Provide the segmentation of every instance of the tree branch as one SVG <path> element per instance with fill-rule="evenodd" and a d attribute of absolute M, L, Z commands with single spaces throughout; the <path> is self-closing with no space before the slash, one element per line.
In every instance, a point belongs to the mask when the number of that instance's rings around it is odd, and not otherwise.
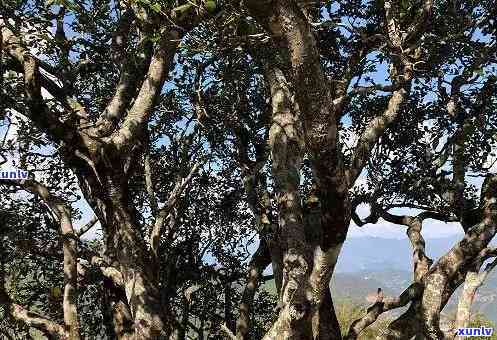
<path fill-rule="evenodd" d="M 254 254 L 249 264 L 249 267 L 246 284 L 243 290 L 241 300 L 239 306 L 239 316 L 236 323 L 236 337 L 238 340 L 242 340 L 246 339 L 249 331 L 250 315 L 254 297 L 258 287 L 263 280 L 262 274 L 265 269 L 271 262 L 271 257 L 267 242 L 263 239 L 261 239 L 258 248 Z"/>
<path fill-rule="evenodd" d="M 83 226 L 76 231 L 76 236 L 79 238 L 89 231 L 99 220 L 97 216 L 95 216 Z"/>
<path fill-rule="evenodd" d="M 184 178 L 178 178 L 174 187 L 166 203 L 163 208 L 161 208 L 155 221 L 150 237 L 150 241 L 151 251 L 157 259 L 158 255 L 158 250 L 162 227 L 170 212 L 176 205 L 181 195 L 186 187 L 191 181 L 196 173 L 199 169 L 202 164 L 199 162 L 194 164 L 187 176 Z"/>
<path fill-rule="evenodd" d="M 176 49 L 178 45 L 179 34 L 174 31 L 170 32 L 164 33 L 152 57 L 147 74 L 138 94 L 123 123 L 121 128 L 112 135 L 111 140 L 118 150 L 125 149 L 129 147 L 143 131 L 156 103 L 167 75 L 171 67 Z"/>
<path fill-rule="evenodd" d="M 361 332 L 377 320 L 382 313 L 405 306 L 410 302 L 420 297 L 423 289 L 419 283 L 412 283 L 398 298 L 384 299 L 381 289 L 378 289 L 378 294 L 377 301 L 366 310 L 366 315 L 361 318 L 354 321 L 349 328 L 348 334 L 344 338 L 344 340 L 355 340 Z"/>
<path fill-rule="evenodd" d="M 398 9 L 392 1 L 384 1 L 387 28 L 389 39 L 396 50 L 401 54 L 394 62 L 393 72 L 390 76 L 394 77 L 393 86 L 385 89 L 397 88 L 391 96 L 387 107 L 383 114 L 373 119 L 368 125 L 360 137 L 353 155 L 350 168 L 346 171 L 346 175 L 348 186 L 352 187 L 365 165 L 370 155 L 371 151 L 385 131 L 399 116 L 400 108 L 407 98 L 410 88 L 410 81 L 413 75 L 414 64 L 402 55 L 402 46 L 403 42 L 398 20 Z M 423 20 L 428 20 L 431 15 L 432 0 L 425 1 Z M 424 28 L 424 24 L 415 31 L 417 32 Z M 402 68 L 402 74 L 397 74 Z"/>
<path fill-rule="evenodd" d="M 376 209 L 372 208 L 370 212 L 369 216 L 363 219 L 360 218 L 356 211 L 358 206 L 362 203 L 364 203 L 361 199 L 357 198 L 352 201 L 351 208 L 351 217 L 354 223 L 359 227 L 361 227 L 367 224 L 371 223 L 373 224 L 378 222 L 380 216 L 378 214 Z"/>
<path fill-rule="evenodd" d="M 64 327 L 53 321 L 41 315 L 31 311 L 20 305 L 11 300 L 10 296 L 8 295 L 3 286 L 0 286 L 0 304 L 4 305 L 6 311 L 10 316 L 16 320 L 21 322 L 30 327 L 36 328 L 44 333 L 45 335 L 53 337 L 61 337 L 65 336 Z"/>
<path fill-rule="evenodd" d="M 389 100 L 388 105 L 384 112 L 379 116 L 370 121 L 361 135 L 355 148 L 352 158 L 350 167 L 346 172 L 346 179 L 349 188 L 353 186 L 356 180 L 359 176 L 367 162 L 370 156 L 371 151 L 389 126 L 398 118 L 402 104 L 407 100 L 408 89 L 404 88 L 401 88 L 393 93 Z"/>
<path fill-rule="evenodd" d="M 148 197 L 151 210 L 154 217 L 157 216 L 158 207 L 157 198 L 156 199 L 152 175 L 152 170 L 150 162 L 150 154 L 148 149 L 144 156 L 144 173 L 146 190 Z"/>
<path fill-rule="evenodd" d="M 59 100 L 64 107 L 69 108 L 68 100 L 61 88 L 46 77 L 40 73 L 39 65 L 40 61 L 34 57 L 23 48 L 20 41 L 7 26 L 3 25 L 3 19 L 0 23 L 4 51 L 20 65 L 18 72 L 24 72 L 24 79 L 26 98 L 26 102 L 29 109 L 26 114 L 42 131 L 47 133 L 51 138 L 58 142 L 62 141 L 71 142 L 77 133 L 74 127 L 60 121 L 49 109 L 45 103 L 41 93 L 42 86 L 46 88 L 53 96 Z"/>
<path fill-rule="evenodd" d="M 55 214 L 59 220 L 62 239 L 63 243 L 64 265 L 64 296 L 63 300 L 64 320 L 65 324 L 72 339 L 79 339 L 79 324 L 77 306 L 77 298 L 78 294 L 77 287 L 77 239 L 73 229 L 70 209 L 62 199 L 50 193 L 48 188 L 42 184 L 34 180 L 23 180 L 13 183 L 34 194 L 40 197 L 50 208 Z"/>
<path fill-rule="evenodd" d="M 487 278 L 489 274 L 497 265 L 497 258 L 494 261 L 486 265 L 483 271 L 478 273 L 478 270 L 474 271 L 469 271 L 466 275 L 463 288 L 460 294 L 460 296 L 456 315 L 455 330 L 459 328 L 467 327 L 469 326 L 470 318 L 471 307 L 475 296 L 477 291 L 483 284 Z"/>
<path fill-rule="evenodd" d="M 146 72 L 146 68 L 150 61 L 150 57 L 149 52 L 146 46 L 148 36 L 143 36 L 138 45 L 138 48 L 142 47 L 145 52 L 138 66 L 134 65 L 134 58 L 126 54 L 126 49 L 129 38 L 130 29 L 135 19 L 134 10 L 128 9 L 121 17 L 115 32 L 113 33 L 111 46 L 112 52 L 111 56 L 114 63 L 120 67 L 120 77 L 113 96 L 106 107 L 104 111 L 95 124 L 97 135 L 102 136 L 107 136 L 112 133 L 123 116 L 127 107 L 136 93 L 136 87 Z"/>
<path fill-rule="evenodd" d="M 0 180 L 1 185 L 6 183 L 17 186 L 41 198 L 55 214 L 59 220 L 61 237 L 62 237 L 63 247 L 64 293 L 63 302 L 64 322 L 67 328 L 67 332 L 71 339 L 79 339 L 80 335 L 77 305 L 78 290 L 77 289 L 77 239 L 73 229 L 71 217 L 71 210 L 62 199 L 50 193 L 48 188 L 42 184 L 32 179 L 27 180 L 13 181 Z M 14 312 L 25 318 L 29 317 L 28 313 L 23 309 L 17 309 L 17 311 L 14 306 Z"/>
<path fill-rule="evenodd" d="M 14 70 L 20 73 L 25 73 L 26 58 L 32 63 L 35 63 L 37 68 L 36 73 L 37 81 L 40 84 L 36 86 L 42 87 L 61 104 L 64 109 L 71 113 L 76 113 L 74 108 L 75 100 L 69 97 L 65 89 L 60 87 L 52 78 L 56 78 L 62 82 L 64 81 L 63 76 L 49 64 L 31 55 L 23 46 L 20 38 L 16 36 L 7 26 L 2 25 L 3 21 L 0 19 L 2 38 L 4 42 L 4 46 L 8 56 L 14 61 Z M 51 119 L 55 123 L 58 119 Z M 81 107 L 79 103 L 76 106 Z M 41 97 L 41 92 L 39 96 Z M 58 124 L 63 124 L 59 122 Z"/>

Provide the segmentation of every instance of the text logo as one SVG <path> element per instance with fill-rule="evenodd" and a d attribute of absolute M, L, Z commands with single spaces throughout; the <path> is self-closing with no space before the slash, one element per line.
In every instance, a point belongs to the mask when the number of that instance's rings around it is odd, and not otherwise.
<path fill-rule="evenodd" d="M 467 337 L 472 337 L 479 336 L 488 337 L 492 336 L 493 332 L 493 328 L 489 327 L 481 326 L 482 327 L 474 328 L 458 328 L 458 332 L 457 334 L 458 336 Z"/>
<path fill-rule="evenodd" d="M 18 169 L 16 170 L 0 170 L 0 179 L 20 180 L 27 179 L 28 177 L 28 171 Z"/>

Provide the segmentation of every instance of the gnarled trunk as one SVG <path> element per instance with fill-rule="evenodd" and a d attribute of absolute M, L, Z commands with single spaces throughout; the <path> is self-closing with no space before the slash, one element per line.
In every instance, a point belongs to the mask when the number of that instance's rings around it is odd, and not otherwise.
<path fill-rule="evenodd" d="M 485 258 L 484 253 L 487 246 L 497 232 L 497 211 L 496 207 L 497 197 L 497 176 L 493 175 L 487 177 L 482 187 L 481 202 L 481 221 L 469 229 L 462 240 L 457 244 L 445 255 L 441 257 L 423 277 L 423 293 L 421 299 L 413 303 L 410 309 L 389 326 L 388 334 L 383 338 L 389 340 L 406 338 L 408 329 L 415 323 L 411 320 L 419 320 L 420 326 L 417 335 L 420 339 L 438 340 L 446 336 L 440 329 L 440 313 L 456 289 L 464 280 L 468 272 L 474 268 L 475 264 Z"/>
<path fill-rule="evenodd" d="M 263 339 L 340 339 L 340 333 L 329 289 L 330 278 L 341 247 L 341 243 L 335 244 L 324 252 L 321 243 L 321 210 L 318 206 L 318 223 L 308 223 L 305 219 L 299 191 L 300 183 L 300 169 L 303 153 L 303 133 L 299 107 L 294 101 L 286 77 L 280 69 L 273 65 L 266 65 L 265 75 L 270 87 L 272 99 L 273 117 L 269 138 L 273 165 L 272 169 L 279 212 L 279 225 L 282 254 L 283 272 L 282 286 L 279 292 L 279 312 L 278 319 Z"/>
<path fill-rule="evenodd" d="M 308 279 L 311 262 L 308 246 L 305 242 L 305 233 L 299 188 L 300 184 L 300 170 L 303 154 L 303 138 L 296 105 L 293 103 L 286 79 L 280 70 L 275 67 L 267 67 L 266 75 L 271 91 L 273 115 L 269 138 L 272 160 L 272 171 L 275 184 L 275 191 L 278 207 L 278 223 L 283 252 L 283 277 L 279 303 L 280 309 L 278 319 L 263 339 L 311 339 L 312 331 L 310 320 L 310 304 L 307 299 Z"/>
<path fill-rule="evenodd" d="M 158 269 L 152 259 L 151 254 L 142 234 L 141 228 L 132 209 L 127 187 L 127 181 L 131 171 L 130 164 L 132 160 L 132 156 L 125 155 L 124 159 L 118 156 L 107 163 L 95 155 L 91 161 L 95 165 L 92 169 L 88 164 L 76 164 L 76 170 L 84 196 L 92 207 L 101 222 L 104 233 L 104 258 L 121 272 L 123 280 L 123 287 L 126 301 L 116 300 L 113 306 L 115 328 L 120 338 L 147 339 L 158 339 L 167 337 L 169 333 L 166 309 L 162 305 L 156 272 Z M 132 319 L 131 334 L 129 324 L 128 308 Z"/>

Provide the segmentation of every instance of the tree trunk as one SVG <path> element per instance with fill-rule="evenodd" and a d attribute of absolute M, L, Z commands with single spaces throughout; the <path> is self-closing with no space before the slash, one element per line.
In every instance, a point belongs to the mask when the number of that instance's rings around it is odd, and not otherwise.
<path fill-rule="evenodd" d="M 330 291 L 326 289 L 323 301 L 322 301 L 319 309 L 313 316 L 313 329 L 314 339 L 319 340 L 330 340 L 341 339 L 340 326 L 337 319 Z"/>
<path fill-rule="evenodd" d="M 264 339 L 340 339 L 340 332 L 334 311 L 329 288 L 329 281 L 341 247 L 341 243 L 324 252 L 319 244 L 321 222 L 309 224 L 305 222 L 299 191 L 300 183 L 300 171 L 303 149 L 303 135 L 298 106 L 293 100 L 284 75 L 279 68 L 267 66 L 265 74 L 271 89 L 273 112 L 273 121 L 269 137 L 273 164 L 272 168 L 279 211 L 279 224 L 283 255 L 283 278 L 280 294 L 279 317 Z M 317 220 L 322 218 L 320 212 Z"/>
<path fill-rule="evenodd" d="M 133 222 L 132 216 L 127 210 L 122 202 L 116 209 L 112 215 L 115 233 L 109 241 L 113 243 L 112 247 L 115 251 L 120 270 L 123 275 L 126 297 L 134 322 L 135 339 L 157 339 L 167 335 L 166 324 L 166 318 L 161 304 L 160 293 L 157 280 L 151 260 L 145 244 L 138 234 L 138 225 Z"/>
<path fill-rule="evenodd" d="M 246 284 L 244 288 L 239 306 L 239 316 L 236 325 L 236 336 L 237 340 L 249 340 L 249 329 L 251 309 L 256 291 L 262 280 L 262 275 L 264 270 L 271 262 L 269 251 L 267 244 L 263 239 L 261 242 L 249 265 L 249 271 Z"/>
<path fill-rule="evenodd" d="M 126 299 L 133 322 L 132 328 L 135 339 L 160 339 L 168 336 L 169 332 L 167 318 L 167 312 L 161 303 L 161 297 L 156 273 L 158 269 L 152 260 L 149 250 L 141 232 L 141 228 L 132 209 L 127 189 L 127 181 L 131 171 L 128 164 L 132 162 L 131 156 L 127 156 L 123 161 L 122 155 L 114 153 L 114 159 L 103 161 L 100 156 L 93 156 L 91 161 L 95 164 L 91 169 L 87 163 L 77 164 L 75 168 L 84 195 L 101 222 L 104 233 L 105 257 L 114 266 L 118 268 L 122 274 Z M 114 307 L 115 312 L 114 319 L 119 323 L 125 319 L 125 306 L 119 301 Z M 115 325 L 123 337 L 128 337 L 129 328 L 122 325 Z M 103 152 L 98 146 L 95 150 Z"/>
<path fill-rule="evenodd" d="M 477 290 L 483 282 L 484 278 L 477 274 L 479 272 L 469 271 L 466 275 L 465 283 L 464 284 L 459 300 L 454 328 L 456 329 L 469 326 L 471 308 Z M 459 339 L 459 337 L 456 338 Z"/>
<path fill-rule="evenodd" d="M 342 168 L 336 158 L 336 135 L 322 131 L 331 123 L 330 111 L 333 106 L 330 92 L 326 89 L 326 80 L 319 77 L 323 75 L 315 49 L 314 40 L 305 19 L 294 5 L 277 1 L 275 21 L 279 27 L 271 26 L 281 45 L 289 48 L 295 93 L 298 103 L 294 99 L 284 73 L 278 68 L 266 61 L 265 75 L 271 90 L 273 117 L 269 138 L 273 165 L 272 169 L 279 210 L 279 224 L 282 247 L 283 263 L 283 276 L 279 307 L 279 317 L 264 339 L 340 339 L 340 331 L 332 305 L 329 289 L 329 284 L 336 261 L 345 237 L 350 218 L 347 212 L 347 186 Z M 313 166 L 318 184 L 322 188 L 331 183 L 332 189 L 319 191 L 319 198 L 323 204 L 320 210 L 320 223 L 313 225 L 317 230 L 306 230 L 299 190 L 300 184 L 300 169 L 304 146 L 304 138 L 302 118 L 306 126 L 306 142 L 313 159 Z M 267 17 L 263 18 L 259 16 L 259 20 L 266 21 Z M 332 178 L 336 179 L 332 182 L 325 180 Z M 318 102 L 309 98 L 319 98 Z"/>
<path fill-rule="evenodd" d="M 300 169 L 303 153 L 302 128 L 299 123 L 297 109 L 291 98 L 286 80 L 281 71 L 275 67 L 267 67 L 266 76 L 271 91 L 273 115 L 269 138 L 272 160 L 272 170 L 278 207 L 279 227 L 283 252 L 283 278 L 279 304 L 280 310 L 278 319 L 263 339 L 312 339 L 312 333 L 310 310 L 311 305 L 307 299 L 308 277 L 310 272 L 311 260 L 308 246 L 305 242 L 305 231 L 299 190 L 300 182 Z"/>
<path fill-rule="evenodd" d="M 411 308 L 389 326 L 388 333 L 384 338 L 389 340 L 398 339 L 404 339 L 411 334 L 406 333 L 415 324 L 411 320 L 419 320 L 422 326 L 417 334 L 419 339 L 439 340 L 445 336 L 440 329 L 440 313 L 452 294 L 463 281 L 468 272 L 474 268 L 474 263 L 478 260 L 481 253 L 487 246 L 497 231 L 497 212 L 494 205 L 497 200 L 497 176 L 493 175 L 486 178 L 483 184 L 481 197 L 482 207 L 481 222 L 475 225 L 467 231 L 463 239 L 458 243 L 445 255 L 436 262 L 423 278 L 424 288 L 419 308 Z"/>

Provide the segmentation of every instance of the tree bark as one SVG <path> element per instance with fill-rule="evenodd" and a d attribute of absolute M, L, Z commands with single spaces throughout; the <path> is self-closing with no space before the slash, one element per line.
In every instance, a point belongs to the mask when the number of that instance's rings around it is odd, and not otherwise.
<path fill-rule="evenodd" d="M 300 169 L 303 153 L 303 143 L 302 128 L 299 122 L 297 107 L 293 101 L 285 78 L 281 70 L 275 67 L 267 67 L 266 76 L 271 91 L 273 115 L 271 128 L 269 134 L 269 142 L 272 160 L 272 171 L 275 184 L 275 190 L 279 214 L 278 222 L 283 251 L 283 279 L 280 297 L 280 308 L 278 320 L 263 339 L 310 339 L 312 335 L 310 312 L 310 304 L 306 295 L 308 287 L 308 278 L 311 260 L 308 246 L 305 242 L 305 233 L 299 188 L 300 184 Z"/>
<path fill-rule="evenodd" d="M 487 178 L 482 188 L 483 214 L 483 218 L 481 222 L 468 230 L 464 238 L 434 265 L 424 279 L 425 284 L 425 288 L 422 300 L 422 306 L 423 334 L 428 339 L 437 339 L 443 336 L 439 328 L 439 319 L 441 310 L 443 307 L 443 292 L 449 283 L 463 266 L 474 260 L 482 250 L 486 248 L 488 244 L 495 235 L 497 226 L 497 211 L 494 204 L 497 200 L 497 176 L 494 175 Z"/>
<path fill-rule="evenodd" d="M 239 306 L 239 316 L 236 323 L 236 340 L 249 340 L 249 330 L 251 309 L 256 291 L 262 280 L 262 275 L 264 270 L 271 262 L 268 245 L 263 239 L 261 242 L 256 252 L 250 261 L 247 281 L 243 290 L 241 300 Z"/>
<path fill-rule="evenodd" d="M 63 300 L 64 322 L 68 329 L 68 340 L 80 340 L 80 325 L 78 316 L 77 301 L 78 296 L 77 277 L 77 240 L 72 226 L 70 210 L 65 206 L 60 208 L 65 212 L 60 217 L 61 232 L 63 240 L 63 253 L 64 258 L 63 262 L 64 278 L 64 293 Z"/>
<path fill-rule="evenodd" d="M 477 272 L 469 271 L 466 275 L 466 277 L 462 291 L 459 300 L 456 317 L 455 325 L 455 329 L 462 327 L 468 327 L 469 325 L 471 308 L 477 290 L 481 285 L 483 283 L 484 277 L 480 277 Z"/>
<path fill-rule="evenodd" d="M 110 201 L 106 202 L 106 212 L 108 226 L 108 252 L 116 260 L 123 277 L 125 292 L 127 300 L 133 320 L 133 325 L 136 339 L 157 339 L 167 335 L 167 324 L 166 317 L 161 304 L 157 278 L 154 272 L 155 268 L 148 252 L 147 246 L 139 234 L 138 224 L 134 220 L 134 215 L 127 205 L 127 198 L 117 186 L 111 185 L 110 190 Z"/>
<path fill-rule="evenodd" d="M 441 331 L 439 323 L 441 311 L 457 288 L 463 281 L 469 271 L 474 270 L 475 261 L 481 261 L 481 255 L 497 232 L 497 211 L 496 207 L 497 197 L 497 175 L 489 175 L 483 183 L 481 193 L 482 208 L 481 221 L 469 229 L 462 240 L 455 245 L 448 253 L 440 258 L 423 277 L 423 292 L 421 298 L 413 303 L 407 312 L 390 324 L 386 333 L 382 339 L 388 340 L 408 338 L 414 334 L 420 339 L 435 340 L 444 338 L 445 334 Z"/>
<path fill-rule="evenodd" d="M 467 272 L 465 279 L 463 288 L 459 298 L 459 300 L 454 328 L 455 333 L 459 328 L 468 327 L 469 325 L 471 314 L 471 308 L 478 289 L 482 286 L 489 274 L 497 265 L 497 260 L 494 260 L 486 266 L 482 272 L 475 271 L 471 270 Z M 462 340 L 462 338 L 456 335 L 455 339 Z M 478 265 L 477 269 L 479 269 Z"/>
<path fill-rule="evenodd" d="M 289 228 L 282 229 L 283 242 L 287 243 L 283 253 L 283 279 L 280 316 L 266 337 L 275 338 L 309 339 L 314 336 L 323 339 L 334 337 L 341 332 L 337 329 L 326 336 L 324 328 L 318 325 L 324 320 L 336 320 L 335 315 L 323 316 L 318 313 L 333 313 L 331 299 L 326 299 L 329 292 L 329 281 L 348 227 L 348 223 L 346 211 L 347 191 L 343 170 L 340 166 L 337 145 L 337 122 L 334 117 L 333 103 L 330 87 L 321 67 L 315 40 L 306 16 L 295 2 L 274 1 L 271 5 L 256 1 L 247 1 L 246 5 L 262 25 L 272 33 L 274 44 L 289 54 L 280 56 L 287 62 L 282 68 L 281 76 L 285 77 L 286 87 L 289 88 L 288 79 L 292 83 L 296 101 L 287 111 L 297 110 L 294 119 L 302 125 L 307 149 L 310 153 L 316 180 L 320 189 L 329 187 L 332 192 L 323 191 L 319 194 L 322 206 L 322 222 L 316 232 L 321 241 L 319 245 L 313 240 L 307 243 L 305 229 L 302 225 L 302 209 L 301 205 L 291 208 L 297 213 L 299 220 Z M 288 172 L 300 169 L 293 164 L 286 165 Z M 276 90 L 272 89 L 273 109 Z M 273 177 L 276 178 L 278 170 L 273 168 Z M 335 178 L 331 183 L 323 178 Z M 288 101 L 292 96 L 288 89 Z M 344 195 L 334 195 L 339 191 Z M 328 325 L 337 325 L 336 321 Z M 294 182 L 294 186 L 298 187 L 298 183 Z M 291 295 L 292 303 L 288 303 Z M 280 214 L 285 212 L 280 209 Z M 287 291 L 291 287 L 289 295 Z"/>
<path fill-rule="evenodd" d="M 338 256 L 337 247 L 327 253 L 323 252 L 319 244 L 321 223 L 308 223 L 304 221 L 304 214 L 299 192 L 300 182 L 300 169 L 304 145 L 299 105 L 294 100 L 284 73 L 276 65 L 265 65 L 265 73 L 271 92 L 273 112 L 273 119 L 269 137 L 273 166 L 272 170 L 275 183 L 275 190 L 278 202 L 280 237 L 282 244 L 283 266 L 283 276 L 282 285 L 279 295 L 279 317 L 264 339 L 340 339 L 339 325 L 335 315 L 329 287 L 330 275 L 321 275 L 323 269 L 332 269 Z M 318 220 L 322 214 L 318 213 Z"/>

